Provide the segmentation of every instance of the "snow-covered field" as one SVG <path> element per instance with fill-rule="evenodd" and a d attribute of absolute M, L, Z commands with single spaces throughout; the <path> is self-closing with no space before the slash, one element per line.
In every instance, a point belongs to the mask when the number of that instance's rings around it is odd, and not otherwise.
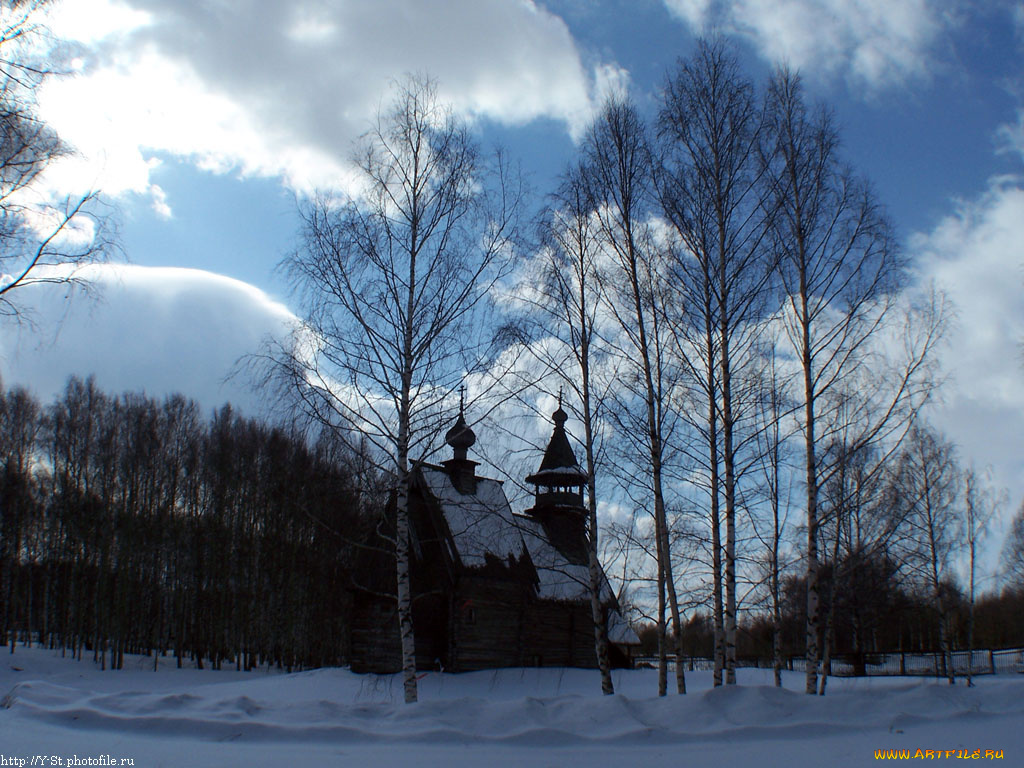
<path fill-rule="evenodd" d="M 979 678 L 974 689 L 918 678 L 831 679 L 826 698 L 804 696 L 799 675 L 786 676 L 784 690 L 775 689 L 766 670 L 739 670 L 739 687 L 711 689 L 710 672 L 688 674 L 689 695 L 657 699 L 654 670 L 615 672 L 616 696 L 601 697 L 596 672 L 570 669 L 514 669 L 458 675 L 427 674 L 420 682 L 420 704 L 401 704 L 401 685 L 397 678 L 355 675 L 339 668 L 291 674 L 175 669 L 171 658 L 155 673 L 150 658 L 126 658 L 125 670 L 100 672 L 89 659 L 77 662 L 50 651 L 19 648 L 0 657 L 0 765 L 75 765 L 90 765 L 179 766 L 366 766 L 370 768 L 438 766 L 675 766 L 861 766 L 878 763 L 875 750 L 906 750 L 927 759 L 957 759 L 957 750 L 1002 751 L 1001 765 L 1024 766 L 1024 675 Z"/>

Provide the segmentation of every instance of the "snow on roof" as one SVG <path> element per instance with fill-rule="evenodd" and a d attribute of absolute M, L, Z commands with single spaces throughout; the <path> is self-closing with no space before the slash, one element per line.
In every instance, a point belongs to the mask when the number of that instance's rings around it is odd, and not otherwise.
<path fill-rule="evenodd" d="M 423 467 L 422 473 L 430 491 L 437 500 L 451 532 L 460 559 L 465 567 L 485 566 L 487 553 L 505 562 L 510 555 L 517 559 L 521 558 L 526 549 L 500 481 L 487 478 L 476 478 L 476 494 L 462 494 L 454 486 L 446 471 L 430 467 Z"/>
<path fill-rule="evenodd" d="M 487 553 L 505 562 L 511 555 L 518 560 L 528 551 L 538 577 L 538 598 L 551 600 L 572 601 L 589 599 L 589 569 L 587 565 L 572 563 L 549 542 L 540 522 L 524 515 L 513 514 L 500 482 L 486 478 L 476 478 L 476 494 L 462 494 L 454 486 L 447 472 L 438 468 L 424 466 L 422 473 L 428 488 L 437 501 L 450 529 L 459 558 L 466 567 L 484 566 Z M 609 622 L 609 639 L 613 642 L 630 644 L 639 642 L 635 634 L 617 611 L 612 611 Z M 601 601 L 606 602 L 614 600 L 610 585 L 602 572 Z"/>
<path fill-rule="evenodd" d="M 545 468 L 529 476 L 528 481 L 538 484 L 543 484 L 543 479 L 550 478 L 557 480 L 567 476 L 585 482 L 587 478 L 586 474 L 577 463 L 571 466 L 564 466 Z"/>
<path fill-rule="evenodd" d="M 616 610 L 609 612 L 608 621 L 608 639 L 611 643 L 630 645 L 638 645 L 640 642 L 639 637 L 623 616 Z"/>
<path fill-rule="evenodd" d="M 540 522 L 525 516 L 517 515 L 516 519 L 539 578 L 538 596 L 543 599 L 562 600 L 577 600 L 589 598 L 589 568 L 587 564 L 576 564 L 571 562 L 549 542 Z M 601 602 L 613 599 L 610 586 L 602 575 Z"/>

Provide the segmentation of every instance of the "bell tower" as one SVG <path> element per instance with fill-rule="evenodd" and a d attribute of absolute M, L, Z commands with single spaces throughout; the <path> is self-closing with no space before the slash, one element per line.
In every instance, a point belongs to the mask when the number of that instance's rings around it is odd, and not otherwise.
<path fill-rule="evenodd" d="M 525 479 L 535 487 L 535 505 L 525 513 L 539 521 L 546 532 L 549 542 L 573 562 L 586 563 L 586 537 L 587 511 L 583 503 L 583 489 L 587 482 L 587 475 L 577 462 L 564 427 L 568 417 L 562 406 L 560 393 L 558 409 L 552 414 L 554 429 L 538 471 Z"/>

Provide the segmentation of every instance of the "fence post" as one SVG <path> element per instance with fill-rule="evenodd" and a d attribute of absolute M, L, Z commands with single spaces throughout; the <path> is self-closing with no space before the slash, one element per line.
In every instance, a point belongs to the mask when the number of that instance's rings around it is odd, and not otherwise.
<path fill-rule="evenodd" d="M 989 652 L 989 659 L 991 674 L 996 675 L 996 668 L 994 658 L 994 654 L 992 649 L 989 649 L 988 654 Z"/>
<path fill-rule="evenodd" d="M 906 676 L 905 652 L 901 650 L 900 655 L 900 676 Z"/>

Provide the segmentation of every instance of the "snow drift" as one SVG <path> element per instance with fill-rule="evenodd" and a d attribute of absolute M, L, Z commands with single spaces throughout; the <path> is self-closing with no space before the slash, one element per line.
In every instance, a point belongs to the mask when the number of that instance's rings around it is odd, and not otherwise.
<path fill-rule="evenodd" d="M 336 754 L 339 748 L 376 764 L 476 764 L 481 760 L 494 764 L 565 764 L 571 755 L 589 753 L 591 765 L 643 764 L 686 752 L 688 765 L 712 764 L 724 758 L 763 765 L 788 764 L 817 755 L 832 765 L 864 765 L 875 760 L 875 749 L 1000 749 L 1011 762 L 1024 756 L 1020 724 L 1024 708 L 1024 677 L 981 677 L 976 688 L 908 678 L 832 679 L 828 697 L 813 697 L 797 692 L 803 677 L 786 677 L 787 688 L 770 687 L 770 671 L 740 670 L 740 686 L 712 689 L 709 672 L 690 674 L 691 695 L 656 698 L 656 672 L 645 670 L 615 672 L 616 696 L 601 697 L 597 671 L 570 669 L 510 669 L 456 675 L 429 673 L 420 680 L 420 704 L 404 705 L 398 677 L 354 674 L 344 669 L 321 669 L 292 674 L 175 669 L 172 662 L 153 673 L 151 659 L 133 657 L 124 670 L 99 672 L 89 660 L 61 659 L 59 652 L 20 648 L 0 664 L 0 750 L 7 756 L 95 754 L 133 753 L 134 765 L 188 764 L 296 764 L 296 754 Z"/>

